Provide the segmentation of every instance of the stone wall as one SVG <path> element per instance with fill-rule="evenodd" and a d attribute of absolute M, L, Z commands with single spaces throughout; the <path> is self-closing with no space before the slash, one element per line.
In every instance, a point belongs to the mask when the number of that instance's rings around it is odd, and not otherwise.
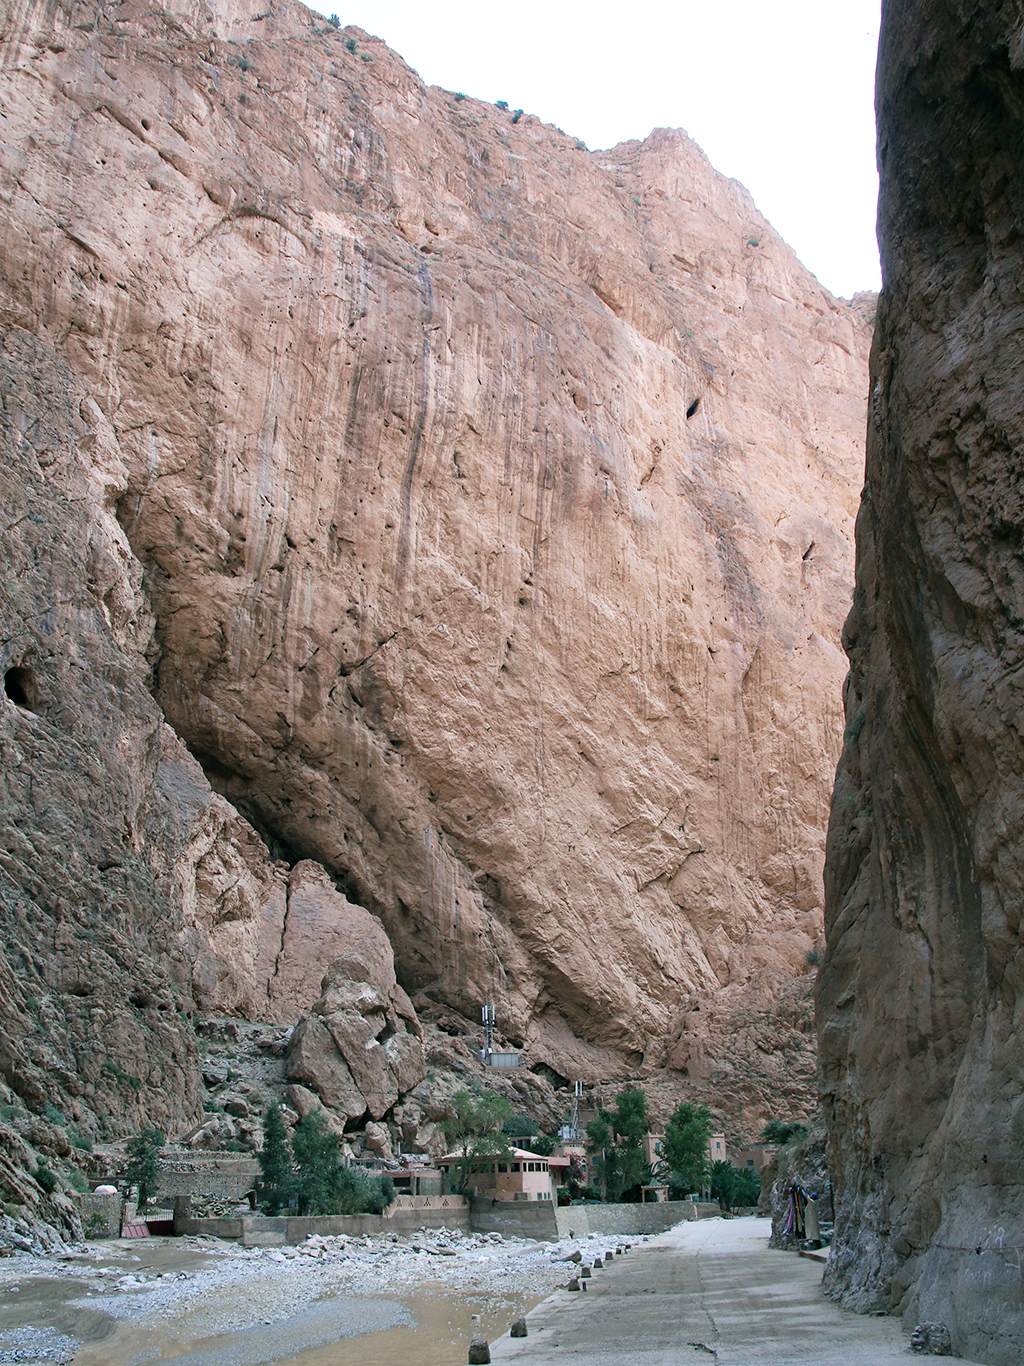
<path fill-rule="evenodd" d="M 500 1201 L 480 1198 L 473 1200 L 470 1226 L 474 1232 L 498 1232 L 507 1237 L 528 1238 L 542 1240 L 557 1239 L 558 1232 L 553 1201 Z"/>

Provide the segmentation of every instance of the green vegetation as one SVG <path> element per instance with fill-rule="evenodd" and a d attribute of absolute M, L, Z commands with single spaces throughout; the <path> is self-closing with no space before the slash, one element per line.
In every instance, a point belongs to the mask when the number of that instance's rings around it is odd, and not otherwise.
<path fill-rule="evenodd" d="M 301 1215 L 321 1215 L 383 1213 L 394 1197 L 394 1186 L 389 1176 L 372 1177 L 355 1168 L 341 1166 L 338 1137 L 326 1128 L 322 1112 L 312 1111 L 296 1127 L 290 1145 L 279 1105 L 272 1104 L 264 1117 L 263 1146 L 259 1154 L 264 1190 L 264 1210 L 273 1215 L 294 1201 Z"/>
<path fill-rule="evenodd" d="M 707 1106 L 683 1102 L 674 1111 L 668 1122 L 662 1148 L 662 1157 L 672 1198 L 681 1198 L 702 1188 L 708 1171 L 708 1144 L 711 1128 L 711 1114 Z"/>
<path fill-rule="evenodd" d="M 757 1172 L 751 1168 L 737 1168 L 727 1161 L 716 1161 L 711 1165 L 710 1186 L 712 1197 L 717 1200 L 723 1210 L 730 1210 L 734 1205 L 749 1206 L 756 1204 L 761 1192 L 761 1181 Z"/>
<path fill-rule="evenodd" d="M 356 38 L 348 37 L 345 41 L 345 45 L 349 52 L 354 54 L 356 52 L 357 44 Z"/>
<path fill-rule="evenodd" d="M 126 1072 L 115 1062 L 108 1060 L 102 1064 L 101 1070 L 113 1076 L 119 1081 L 127 1083 L 136 1093 L 141 1090 L 142 1082 L 137 1078 Z"/>
<path fill-rule="evenodd" d="M 165 1139 L 163 1131 L 148 1127 L 130 1139 L 126 1146 L 126 1161 L 121 1176 L 127 1191 L 132 1186 L 138 1186 L 138 1204 L 139 1213 L 144 1213 L 155 1190 L 157 1179 L 161 1166 L 160 1155 Z"/>
<path fill-rule="evenodd" d="M 70 1174 L 70 1183 L 75 1191 L 81 1193 L 86 1193 L 90 1192 L 91 1188 L 89 1183 L 81 1172 L 74 1168 Z"/>
<path fill-rule="evenodd" d="M 499 100 L 495 102 L 495 107 L 503 111 L 507 111 L 509 107 L 508 102 L 504 100 Z"/>
<path fill-rule="evenodd" d="M 46 1108 L 43 1113 L 43 1118 L 55 1126 L 64 1127 L 67 1122 L 65 1117 L 61 1111 L 52 1105 Z"/>
<path fill-rule="evenodd" d="M 293 1160 L 286 1127 L 283 1120 L 279 1103 L 275 1102 L 267 1108 L 263 1123 L 263 1143 L 258 1159 L 263 1180 L 264 1210 L 269 1215 L 274 1215 L 283 1206 L 287 1205 L 291 1196 L 293 1183 Z"/>
<path fill-rule="evenodd" d="M 508 1163 L 511 1157 L 511 1146 L 506 1135 L 506 1125 L 512 1121 L 513 1113 L 510 1102 L 490 1090 L 475 1094 L 462 1088 L 451 1097 L 450 1105 L 453 1113 L 440 1125 L 449 1142 L 460 1151 L 458 1189 L 464 1189 L 475 1164 L 484 1160 Z"/>
<path fill-rule="evenodd" d="M 461 102 L 465 100 L 466 96 L 464 92 L 459 91 L 454 93 L 454 98 L 456 102 Z"/>
<path fill-rule="evenodd" d="M 515 111 L 512 116 L 511 121 L 514 124 L 518 123 L 523 115 L 524 111 L 520 108 Z"/>
<path fill-rule="evenodd" d="M 58 1185 L 58 1179 L 55 1173 L 41 1161 L 38 1165 L 34 1174 L 34 1179 L 47 1195 L 52 1194 Z"/>
<path fill-rule="evenodd" d="M 765 1143 L 786 1146 L 799 1141 L 806 1137 L 808 1131 L 805 1125 L 797 1121 L 784 1122 L 772 1117 L 766 1124 L 760 1133 L 761 1141 Z"/>
<path fill-rule="evenodd" d="M 503 1123 L 502 1132 L 511 1137 L 527 1137 L 531 1138 L 539 1134 L 539 1125 L 534 1119 L 527 1115 L 520 1113 L 514 1113 L 511 1118 Z"/>
<path fill-rule="evenodd" d="M 642 1141 L 650 1126 L 645 1093 L 640 1088 L 630 1088 L 618 1094 L 615 1111 L 600 1110 L 598 1119 L 590 1122 L 586 1128 L 586 1147 L 593 1159 L 594 1171 L 607 1201 L 640 1201 L 642 1186 L 651 1182 L 652 1174 L 646 1159 Z"/>
<path fill-rule="evenodd" d="M 88 1136 L 83 1134 L 76 1128 L 72 1126 L 68 1128 L 67 1133 L 73 1147 L 78 1150 L 90 1153 L 93 1151 L 93 1144 L 91 1140 Z"/>
<path fill-rule="evenodd" d="M 540 1133 L 532 1138 L 528 1146 L 530 1150 L 542 1157 L 549 1157 L 552 1153 L 556 1145 L 556 1140 L 550 1135 Z"/>
<path fill-rule="evenodd" d="M 336 29 L 340 29 L 340 20 L 338 14 L 332 14 L 327 18 L 328 25 Z"/>

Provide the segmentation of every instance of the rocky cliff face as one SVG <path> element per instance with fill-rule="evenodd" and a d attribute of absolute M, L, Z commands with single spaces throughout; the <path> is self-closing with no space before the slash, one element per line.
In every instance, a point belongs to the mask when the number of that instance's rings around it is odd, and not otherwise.
<path fill-rule="evenodd" d="M 824 815 L 842 722 L 839 700 L 872 300 L 849 306 L 828 296 L 765 223 L 740 185 L 722 179 L 681 132 L 595 154 L 539 121 L 428 88 L 381 43 L 289 4 L 26 4 L 5 10 L 0 324 L 48 351 L 72 400 L 67 437 L 88 480 L 109 461 L 102 567 L 78 586 L 114 646 L 129 704 L 101 671 L 103 696 L 128 738 L 97 732 L 96 758 L 116 753 L 124 781 L 111 810 L 156 802 L 148 900 L 124 932 L 166 943 L 166 980 L 202 1007 L 282 1020 L 317 1001 L 329 958 L 291 898 L 295 863 L 313 859 L 388 931 L 402 987 L 476 1017 L 481 999 L 494 999 L 502 1031 L 565 1076 L 674 1064 L 763 1115 L 781 1074 L 804 1099 L 810 1051 L 806 1002 L 778 1000 L 820 934 Z M 77 618 L 32 666 L 32 687 L 48 699 L 77 648 Z M 27 648 L 5 633 L 4 660 L 18 668 Z M 735 1027 L 762 1011 L 768 1032 Z M 766 1067 L 774 1038 L 793 1052 Z"/>
<path fill-rule="evenodd" d="M 1021 1274 L 1024 1227 L 1019 1158 L 1024 1132 L 1021 915 L 1024 747 L 1021 725 L 1024 599 L 1022 595 L 1021 246 L 1024 194 L 1019 155 L 1024 105 L 1024 62 L 1018 6 L 966 3 L 885 5 L 878 82 L 881 244 L 885 284 L 874 350 L 866 484 L 858 517 L 856 598 L 845 632 L 851 667 L 846 689 L 847 740 L 833 798 L 827 865 L 827 954 L 817 989 L 823 1096 L 831 1130 L 833 1170 L 841 1181 L 835 1249 L 825 1278 L 833 1293 L 854 1307 L 902 1310 L 909 1321 L 945 1321 L 957 1352 L 985 1362 L 1018 1362 L 1024 1317 Z"/>

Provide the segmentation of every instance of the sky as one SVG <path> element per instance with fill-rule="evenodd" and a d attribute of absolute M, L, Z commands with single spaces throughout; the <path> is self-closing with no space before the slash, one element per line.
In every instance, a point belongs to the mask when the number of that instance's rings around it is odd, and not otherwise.
<path fill-rule="evenodd" d="M 873 84 L 881 0 L 678 0 L 674 1 L 482 0 L 331 0 L 314 6 L 383 39 L 430 83 L 490 101 L 503 99 L 585 141 L 593 150 L 647 135 L 655 126 L 681 127 L 698 142 L 718 170 L 743 182 L 769 221 L 831 292 L 844 297 L 881 286 L 874 228 L 878 178 L 875 170 Z"/>

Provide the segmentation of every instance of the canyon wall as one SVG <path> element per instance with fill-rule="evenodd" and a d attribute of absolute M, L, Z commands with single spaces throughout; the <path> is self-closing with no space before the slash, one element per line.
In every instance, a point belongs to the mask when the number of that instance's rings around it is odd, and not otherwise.
<path fill-rule="evenodd" d="M 328 963 L 305 932 L 310 960 L 278 974 L 291 867 L 310 859 L 385 925 L 404 990 L 475 1017 L 490 997 L 503 1034 L 566 1077 L 672 1066 L 759 1118 L 782 1103 L 800 1112 L 813 1092 L 807 960 L 821 933 L 824 816 L 842 732 L 840 625 L 848 609 L 873 297 L 837 302 L 803 268 L 738 184 L 719 176 L 684 133 L 665 130 L 601 153 L 534 118 L 428 87 L 381 42 L 287 3 L 152 4 L 22 0 L 3 9 L 0 326 L 15 346 L 41 346 L 72 397 L 66 436 L 86 477 L 102 457 L 118 462 L 105 494 L 123 607 L 90 587 L 89 612 L 129 615 L 111 630 L 128 694 L 123 740 L 96 738 L 98 763 L 115 744 L 122 804 L 185 801 L 190 825 L 152 857 L 134 932 L 160 946 L 183 1003 L 281 1020 L 317 1000 Z M 36 649 L 32 686 L 47 700 L 77 647 L 78 618 Z M 181 780 L 168 795 L 153 776 L 166 746 Z M 24 648 L 5 630 L 4 668 L 21 667 Z M 105 681 L 102 701 L 117 710 L 121 684 Z"/>
<path fill-rule="evenodd" d="M 890 1 L 884 5 L 877 91 L 883 291 L 873 355 L 866 481 L 858 520 L 855 606 L 847 623 L 846 743 L 833 797 L 827 861 L 827 949 L 817 999 L 822 1089 L 837 1180 L 837 1233 L 825 1284 L 851 1308 L 903 1311 L 907 1323 L 944 1322 L 957 1352 L 985 1362 L 1017 1363 L 1024 1327 L 1021 1262 L 1024 1239 L 1021 1151 L 1024 1140 L 1024 977 L 1021 910 L 1024 839 L 1024 565 L 1022 280 L 1024 53 L 1019 5 Z"/>

